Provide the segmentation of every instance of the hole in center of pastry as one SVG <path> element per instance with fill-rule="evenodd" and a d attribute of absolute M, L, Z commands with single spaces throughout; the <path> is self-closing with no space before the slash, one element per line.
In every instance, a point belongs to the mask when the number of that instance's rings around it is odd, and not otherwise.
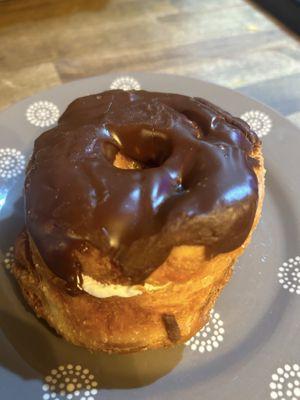
<path fill-rule="evenodd" d="M 158 168 L 163 165 L 165 161 L 169 158 L 173 150 L 172 141 L 169 136 L 165 133 L 153 130 L 145 129 L 134 131 L 126 131 L 125 134 L 119 134 L 112 131 L 111 136 L 114 142 L 109 142 L 103 141 L 102 146 L 102 153 L 107 160 L 115 167 L 121 169 L 128 169 L 139 170 L 153 168 Z"/>
<path fill-rule="evenodd" d="M 126 156 L 120 152 L 118 152 L 115 157 L 113 164 L 116 168 L 123 169 L 143 169 L 140 163 Z"/>

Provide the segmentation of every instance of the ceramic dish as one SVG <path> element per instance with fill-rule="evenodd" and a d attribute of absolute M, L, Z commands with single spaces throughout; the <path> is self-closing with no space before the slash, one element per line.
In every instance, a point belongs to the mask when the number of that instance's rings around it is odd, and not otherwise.
<path fill-rule="evenodd" d="M 300 230 L 300 179 L 299 164 L 300 132 L 295 126 L 269 108 L 236 92 L 201 81 L 175 76 L 136 73 L 129 76 L 109 75 L 90 78 L 66 84 L 25 99 L 0 114 L 0 245 L 3 267 L 0 271 L 0 398 L 7 400 L 56 400 L 169 399 L 242 400 L 288 399 L 295 400 L 300 398 L 300 252 L 299 248 Z M 37 319 L 25 304 L 9 271 L 14 240 L 23 223 L 22 190 L 25 166 L 31 153 L 34 139 L 44 130 L 54 124 L 67 105 L 76 97 L 103 91 L 110 88 L 158 90 L 203 97 L 246 120 L 262 139 L 267 172 L 266 183 L 266 196 L 262 218 L 249 247 L 237 263 L 233 277 L 218 301 L 208 324 L 185 345 L 169 349 L 122 356 L 89 353 L 66 342 L 45 324 Z"/>

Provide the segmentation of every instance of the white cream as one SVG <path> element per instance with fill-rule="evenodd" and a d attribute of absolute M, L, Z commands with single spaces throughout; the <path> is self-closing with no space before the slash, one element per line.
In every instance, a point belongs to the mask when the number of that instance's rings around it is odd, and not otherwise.
<path fill-rule="evenodd" d="M 145 292 L 151 292 L 160 290 L 168 285 L 159 286 L 155 286 L 150 284 L 138 285 L 134 285 L 130 286 L 117 284 L 104 284 L 97 281 L 91 277 L 87 275 L 82 275 L 82 287 L 84 291 L 92 296 L 99 298 L 106 298 L 114 296 L 123 297 L 133 297 L 141 294 Z"/>

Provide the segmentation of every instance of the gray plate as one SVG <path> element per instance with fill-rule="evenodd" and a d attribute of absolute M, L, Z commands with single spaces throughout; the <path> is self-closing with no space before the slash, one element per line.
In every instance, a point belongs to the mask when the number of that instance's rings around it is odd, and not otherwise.
<path fill-rule="evenodd" d="M 300 345 L 299 341 L 300 271 L 299 243 L 300 209 L 299 166 L 300 132 L 295 126 L 269 108 L 236 92 L 200 81 L 181 77 L 136 73 L 129 78 L 110 75 L 91 78 L 70 83 L 27 98 L 0 114 L 0 245 L 4 267 L 0 271 L 0 326 L 0 398 L 5 400 L 74 399 L 90 400 L 99 399 L 180 399 L 231 400 L 300 399 Z M 24 166 L 31 152 L 34 139 L 48 126 L 52 125 L 71 100 L 77 97 L 111 88 L 142 88 L 150 90 L 168 91 L 203 97 L 219 105 L 237 116 L 243 116 L 262 137 L 267 171 L 267 189 L 262 219 L 251 244 L 239 261 L 232 279 L 217 302 L 209 324 L 185 345 L 169 350 L 163 350 L 123 356 L 95 354 L 67 343 L 33 315 L 23 301 L 9 271 L 11 256 L 9 249 L 23 223 L 22 194 Z"/>

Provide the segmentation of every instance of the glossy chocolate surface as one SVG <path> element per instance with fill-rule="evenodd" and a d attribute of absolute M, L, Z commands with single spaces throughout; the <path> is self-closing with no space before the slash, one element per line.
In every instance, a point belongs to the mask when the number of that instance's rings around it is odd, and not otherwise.
<path fill-rule="evenodd" d="M 76 255 L 91 246 L 98 248 L 102 255 L 106 256 L 134 283 L 142 281 L 166 259 L 172 247 L 183 244 L 204 245 L 214 254 L 233 250 L 242 244 L 251 229 L 257 207 L 258 193 L 258 183 L 253 168 L 255 162 L 249 155 L 260 142 L 246 124 L 202 99 L 173 94 L 155 93 L 143 91 L 122 91 L 116 90 L 80 98 L 71 103 L 60 119 L 56 127 L 44 133 L 36 140 L 33 155 L 28 167 L 25 186 L 26 227 L 45 262 L 52 271 L 73 287 L 80 286 L 80 273 L 81 267 Z M 138 162 L 142 169 L 119 169 L 112 164 L 118 152 Z"/>

